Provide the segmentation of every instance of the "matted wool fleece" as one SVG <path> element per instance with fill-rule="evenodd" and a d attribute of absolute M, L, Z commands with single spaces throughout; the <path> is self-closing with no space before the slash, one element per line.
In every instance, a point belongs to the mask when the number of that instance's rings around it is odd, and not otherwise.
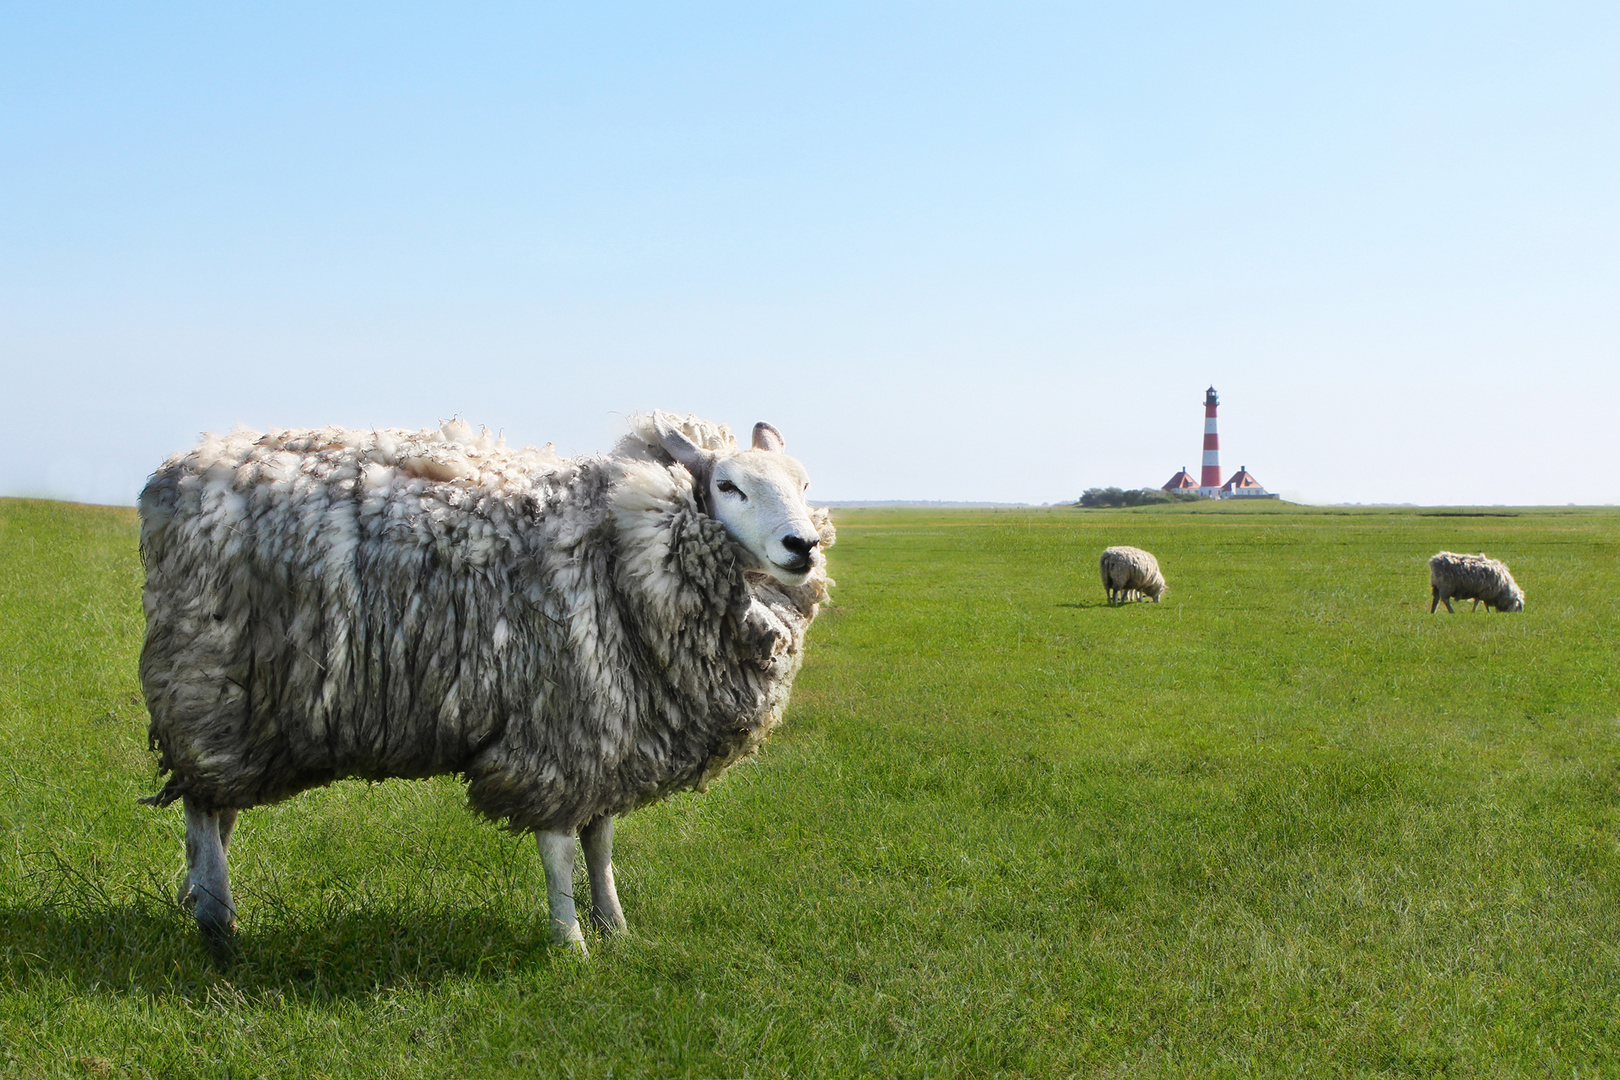
<path fill-rule="evenodd" d="M 804 638 L 830 583 L 822 562 L 797 588 L 742 569 L 721 524 L 703 512 L 691 476 L 657 445 L 633 433 L 610 455 L 565 460 L 547 449 L 517 448 L 455 422 L 429 431 L 290 430 L 213 436 L 154 472 L 140 499 L 148 629 L 140 667 L 161 768 L 171 776 L 154 802 L 190 797 L 206 808 L 248 808 L 344 777 L 380 778 L 464 773 L 472 807 L 519 830 L 570 831 L 603 814 L 616 815 L 682 788 L 699 787 L 756 748 L 779 721 L 803 655 Z M 720 451 L 736 446 L 726 429 L 688 418 L 681 428 L 696 444 Z M 813 514 L 825 548 L 835 537 L 825 510 Z"/>

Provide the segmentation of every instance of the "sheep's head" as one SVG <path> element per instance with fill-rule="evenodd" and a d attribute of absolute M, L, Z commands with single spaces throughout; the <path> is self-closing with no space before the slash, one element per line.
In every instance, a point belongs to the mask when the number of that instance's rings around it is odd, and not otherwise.
<path fill-rule="evenodd" d="M 1522 589 L 1515 583 L 1497 595 L 1495 606 L 1497 610 L 1505 612 L 1515 612 L 1522 611 L 1524 606 L 1524 595 Z"/>
<path fill-rule="evenodd" d="M 805 499 L 809 476 L 800 462 L 785 453 L 785 443 L 779 431 L 764 421 L 755 425 L 749 450 L 721 452 L 700 448 L 660 415 L 655 420 L 662 448 L 688 470 L 703 490 L 708 511 L 724 528 L 743 553 L 747 568 L 763 571 L 785 584 L 801 584 L 823 559 L 818 550 L 820 539 Z"/>

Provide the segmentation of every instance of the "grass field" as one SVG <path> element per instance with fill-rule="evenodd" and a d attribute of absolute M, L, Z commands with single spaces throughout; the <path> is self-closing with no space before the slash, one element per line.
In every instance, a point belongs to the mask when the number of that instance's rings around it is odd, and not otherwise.
<path fill-rule="evenodd" d="M 594 943 L 585 964 L 546 947 L 542 873 L 533 845 L 471 816 L 455 781 L 341 785 L 243 815 L 231 856 L 243 927 L 238 961 L 218 971 L 172 898 L 181 873 L 181 815 L 135 805 L 156 787 L 135 670 L 142 626 L 133 512 L 4 499 L 0 515 L 0 1076 L 1434 1076 L 1620 1075 L 1620 679 L 1620 512 L 1610 510 L 1324 511 L 1273 505 L 1011 512 L 854 510 L 839 512 L 835 602 L 818 623 L 788 722 L 757 761 L 734 771 L 705 796 L 682 796 L 621 823 L 616 860 L 631 937 Z M 1429 615 L 1426 556 L 1443 547 L 1506 558 L 1528 595 L 1525 613 Z M 1172 589 L 1161 605 L 1104 606 L 1095 555 L 1109 543 L 1134 543 L 1158 554 Z"/>

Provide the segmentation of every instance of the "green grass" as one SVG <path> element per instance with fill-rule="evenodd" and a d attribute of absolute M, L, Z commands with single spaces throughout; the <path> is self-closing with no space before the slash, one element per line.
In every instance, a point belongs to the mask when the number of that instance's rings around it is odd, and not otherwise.
<path fill-rule="evenodd" d="M 155 787 L 135 669 L 142 625 L 134 521 L 129 511 L 0 500 L 0 1076 L 1055 1076 L 1582 1076 L 1620 1073 L 1620 677 L 1620 513 L 1606 510 L 1342 510 L 1194 505 L 1122 511 L 840 511 L 836 603 L 817 624 L 788 723 L 760 757 L 713 787 L 633 815 L 619 826 L 617 861 L 631 937 L 600 941 L 586 964 L 546 947 L 543 881 L 534 847 L 471 816 L 455 781 L 341 785 L 243 815 L 231 857 L 243 924 L 238 961 L 219 971 L 171 899 L 182 869 L 180 814 L 135 805 Z M 1428 614 L 1426 557 L 1442 547 L 1504 557 L 1528 593 L 1523 614 Z M 1158 554 L 1172 589 L 1162 604 L 1104 607 L 1095 555 L 1109 543 L 1134 543 Z"/>

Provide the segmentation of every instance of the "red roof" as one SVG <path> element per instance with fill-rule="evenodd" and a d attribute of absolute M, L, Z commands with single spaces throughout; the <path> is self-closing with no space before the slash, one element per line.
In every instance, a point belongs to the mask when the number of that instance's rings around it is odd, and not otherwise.
<path fill-rule="evenodd" d="M 1232 476 L 1222 487 L 1221 491 L 1228 491 L 1240 489 L 1261 488 L 1262 486 L 1246 469 L 1240 467 L 1239 471 Z"/>
<path fill-rule="evenodd" d="M 1198 484 L 1184 468 L 1162 486 L 1162 490 L 1174 491 L 1199 488 Z"/>

